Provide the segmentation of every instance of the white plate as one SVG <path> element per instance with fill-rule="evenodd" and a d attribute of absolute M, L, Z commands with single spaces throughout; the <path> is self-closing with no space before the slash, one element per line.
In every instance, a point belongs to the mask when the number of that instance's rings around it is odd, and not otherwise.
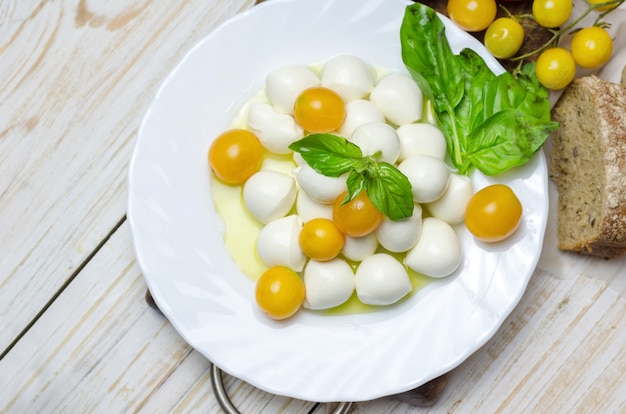
<path fill-rule="evenodd" d="M 523 223 L 511 239 L 495 245 L 477 244 L 464 230 L 461 234 L 465 258 L 459 271 L 450 277 L 431 283 L 403 303 L 373 313 L 329 316 L 303 310 L 287 321 L 277 322 L 264 317 L 255 306 L 253 282 L 237 270 L 222 241 L 211 197 L 209 173 L 206 156 L 211 139 L 227 128 L 239 108 L 262 87 L 267 72 L 289 63 L 311 63 L 325 60 L 336 54 L 352 53 L 375 65 L 404 70 L 400 54 L 399 30 L 406 6 L 413 3 L 403 0 L 271 0 L 235 17 L 215 31 L 190 51 L 161 87 L 142 124 L 130 167 L 128 216 L 132 231 L 137 258 L 153 297 L 167 318 L 188 343 L 226 372 L 269 392 L 311 401 L 361 401 L 410 390 L 456 367 L 493 335 L 521 298 L 540 254 L 547 217 L 547 168 L 541 150 L 527 166 L 497 178 L 513 187 L 524 205 Z M 503 70 L 494 59 L 489 58 L 480 43 L 445 20 L 453 50 L 469 47 L 484 55 L 494 71 Z M 476 174 L 472 178 L 477 188 L 493 181 Z"/>

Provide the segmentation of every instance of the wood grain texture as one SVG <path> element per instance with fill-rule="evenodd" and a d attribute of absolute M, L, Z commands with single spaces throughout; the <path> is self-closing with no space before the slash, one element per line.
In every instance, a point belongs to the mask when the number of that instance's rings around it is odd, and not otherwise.
<path fill-rule="evenodd" d="M 187 51 L 221 22 L 252 5 L 252 0 L 213 2 L 197 0 L 180 0 L 164 3 L 146 0 L 118 2 L 100 2 L 95 0 L 29 1 L 2 1 L 0 13 L 0 225 L 0 355 L 47 303 L 71 278 L 93 251 L 123 217 L 126 209 L 127 169 L 139 124 L 159 85 Z"/>

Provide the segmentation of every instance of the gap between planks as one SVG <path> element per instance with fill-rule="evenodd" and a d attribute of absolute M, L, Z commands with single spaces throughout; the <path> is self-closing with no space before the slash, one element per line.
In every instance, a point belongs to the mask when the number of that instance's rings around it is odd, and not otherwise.
<path fill-rule="evenodd" d="M 0 360 L 2 360 L 15 346 L 21 339 L 37 322 L 41 317 L 87 265 L 98 253 L 111 237 L 122 225 L 126 220 L 126 215 L 124 215 L 95 247 L 93 251 L 80 263 L 74 271 L 60 287 L 43 306 L 39 312 L 31 319 L 25 327 L 6 348 L 0 355 Z"/>

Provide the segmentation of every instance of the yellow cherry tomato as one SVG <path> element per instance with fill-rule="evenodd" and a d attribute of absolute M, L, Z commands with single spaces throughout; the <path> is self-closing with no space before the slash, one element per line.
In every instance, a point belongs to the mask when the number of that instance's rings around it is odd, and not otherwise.
<path fill-rule="evenodd" d="M 570 46 L 575 63 L 584 68 L 596 68 L 606 63 L 611 58 L 613 47 L 613 43 L 612 39 L 605 29 L 595 26 L 582 29 L 576 32 L 572 38 Z"/>
<path fill-rule="evenodd" d="M 534 0 L 532 4 L 532 13 L 536 22 L 540 25 L 547 28 L 555 28 L 560 26 L 568 20 L 572 12 L 573 5 L 572 0 Z"/>
<path fill-rule="evenodd" d="M 522 211 L 522 207 L 521 203 L 511 188 L 503 184 L 494 184 L 483 188 L 473 195 L 466 208 L 465 217 L 465 222 L 468 229 L 477 239 L 487 242 L 495 242 L 500 241 L 510 236 L 518 227 L 521 220 Z"/>
<path fill-rule="evenodd" d="M 506 17 L 502 17 L 495 20 L 487 29 L 485 33 L 484 40 L 485 45 L 490 52 L 497 58 L 502 59 L 507 59 L 515 55 L 522 45 L 524 38 L 524 31 L 522 26 L 514 19 Z"/>
<path fill-rule="evenodd" d="M 497 10 L 496 0 L 448 0 L 447 7 L 448 16 L 459 26 L 466 31 L 471 32 L 481 31 L 487 28 L 495 19 Z"/>
<path fill-rule="evenodd" d="M 242 129 L 232 129 L 223 133 L 215 139 L 210 147 L 208 155 L 208 160 L 211 168 L 215 175 L 221 180 L 226 183 L 235 185 L 242 184 L 251 176 L 260 169 L 263 159 L 263 148 L 259 140 L 252 132 Z"/>
<path fill-rule="evenodd" d="M 345 119 L 346 113 L 345 104 L 340 95 L 330 89 L 323 87 L 313 87 L 305 90 L 297 97 L 294 107 L 294 116 L 298 124 L 307 131 L 314 133 L 330 132 L 339 128 Z"/>
<path fill-rule="evenodd" d="M 279 320 L 288 318 L 293 315 L 299 310 L 303 303 L 305 298 L 305 286 L 301 277 L 294 271 L 288 267 L 280 266 L 275 266 L 264 272 L 258 280 L 256 284 L 255 295 L 258 306 L 271 318 Z"/>
<path fill-rule="evenodd" d="M 304 254 L 312 259 L 319 261 L 328 261 L 334 259 L 341 251 L 345 242 L 345 236 L 337 227 L 332 220 L 321 218 L 317 218 L 306 222 L 303 226 L 299 238 L 299 244 Z"/>
<path fill-rule="evenodd" d="M 605 11 L 613 9 L 619 4 L 616 2 L 613 4 L 611 4 L 596 8 L 595 10 L 600 11 Z M 588 2 L 592 5 L 594 5 L 608 2 L 610 0 L 588 0 Z"/>
<path fill-rule="evenodd" d="M 550 48 L 541 53 L 536 62 L 535 71 L 537 78 L 542 85 L 547 88 L 553 90 L 558 90 L 564 88 L 574 79 L 576 72 L 576 64 L 572 55 L 569 51 L 563 48 Z"/>
<path fill-rule="evenodd" d="M 353 237 L 360 237 L 368 235 L 378 227 L 382 221 L 383 217 L 382 213 L 372 204 L 365 191 L 363 191 L 356 197 L 347 203 L 343 203 L 346 193 L 339 196 L 335 201 L 333 205 L 333 221 L 339 230 L 346 235 Z"/>

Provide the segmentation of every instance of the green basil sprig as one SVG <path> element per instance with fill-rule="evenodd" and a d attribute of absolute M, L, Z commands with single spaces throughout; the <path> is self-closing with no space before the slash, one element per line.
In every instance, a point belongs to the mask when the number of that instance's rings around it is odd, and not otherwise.
<path fill-rule="evenodd" d="M 445 27 L 433 9 L 418 2 L 406 8 L 400 32 L 403 62 L 424 93 L 432 101 L 438 120 L 439 126 L 446 138 L 448 152 L 452 162 L 460 173 L 469 174 L 475 167 L 487 175 L 497 175 L 513 167 L 526 163 L 543 144 L 551 132 L 558 127 L 558 123 L 551 121 L 548 91 L 538 83 L 534 71 L 534 63 L 524 65 L 518 73 L 505 72 L 499 76 L 494 75 L 480 56 L 471 49 L 464 49 L 458 54 L 453 53 L 445 35 Z"/>
<path fill-rule="evenodd" d="M 350 201 L 359 195 L 364 190 L 374 206 L 382 213 L 390 219 L 395 221 L 412 217 L 414 205 L 411 185 L 407 177 L 392 165 L 386 162 L 377 160 L 379 153 L 364 157 L 360 148 L 343 137 L 331 134 L 311 134 L 291 144 L 288 148 L 300 154 L 310 167 L 320 174 L 331 177 L 338 177 L 347 173 L 347 183 L 348 193 L 343 203 Z"/>

